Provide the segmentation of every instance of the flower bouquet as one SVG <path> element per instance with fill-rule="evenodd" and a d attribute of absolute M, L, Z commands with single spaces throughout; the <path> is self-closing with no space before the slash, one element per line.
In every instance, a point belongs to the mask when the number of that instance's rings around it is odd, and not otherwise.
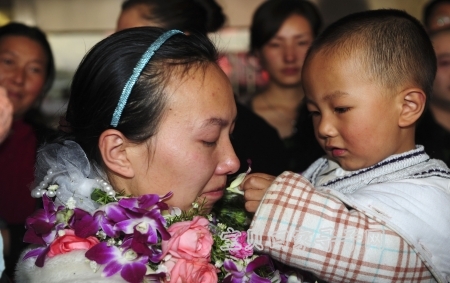
<path fill-rule="evenodd" d="M 27 219 L 26 223 L 27 231 L 23 241 L 40 245 L 26 254 L 23 260 L 35 257 L 35 265 L 42 268 L 45 264 L 45 259 L 76 250 L 86 250 L 85 257 L 93 272 L 101 272 L 102 276 L 109 277 L 119 273 L 125 282 L 288 282 L 288 274 L 278 272 L 268 256 L 254 254 L 252 245 L 247 241 L 247 234 L 221 222 L 214 214 L 204 213 L 203 203 L 194 203 L 190 211 L 183 211 L 168 206 L 165 201 L 172 193 L 162 197 L 152 194 L 135 197 L 130 197 L 119 194 L 112 195 L 95 188 L 90 198 L 101 206 L 91 213 L 78 207 L 75 199 L 69 198 L 66 204 L 57 206 L 47 194 L 43 194 L 43 208 Z M 295 275 L 291 275 L 289 282 L 300 282 Z M 52 191 L 58 189 L 53 184 Z"/>

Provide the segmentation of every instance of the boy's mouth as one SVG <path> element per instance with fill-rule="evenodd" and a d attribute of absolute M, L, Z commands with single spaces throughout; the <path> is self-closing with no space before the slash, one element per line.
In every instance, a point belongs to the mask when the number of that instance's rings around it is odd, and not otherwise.
<path fill-rule="evenodd" d="M 330 152 L 332 156 L 336 158 L 336 157 L 340 157 L 344 155 L 346 152 L 346 150 L 341 148 L 333 147 L 326 147 L 326 150 Z"/>

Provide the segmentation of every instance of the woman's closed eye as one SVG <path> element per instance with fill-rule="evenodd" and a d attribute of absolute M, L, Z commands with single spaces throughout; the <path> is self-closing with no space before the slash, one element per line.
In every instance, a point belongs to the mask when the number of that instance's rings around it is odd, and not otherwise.
<path fill-rule="evenodd" d="M 205 146 L 208 147 L 214 147 L 217 143 L 217 141 L 202 141 Z"/>

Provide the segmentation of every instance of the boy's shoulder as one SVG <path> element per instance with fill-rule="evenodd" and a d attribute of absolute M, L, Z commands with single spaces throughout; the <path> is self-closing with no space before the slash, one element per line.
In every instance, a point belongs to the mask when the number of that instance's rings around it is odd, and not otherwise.
<path fill-rule="evenodd" d="M 430 158 L 425 152 L 423 146 L 417 146 L 416 149 L 401 154 L 393 155 L 372 166 L 349 172 L 343 170 L 334 162 L 325 158 L 320 158 L 309 167 L 303 174 L 315 187 L 335 190 L 345 194 L 353 193 L 362 188 L 367 186 L 392 182 L 406 182 L 411 184 L 424 185 L 429 185 L 434 184 L 447 190 L 450 182 L 450 170 L 445 163 L 440 160 Z"/>

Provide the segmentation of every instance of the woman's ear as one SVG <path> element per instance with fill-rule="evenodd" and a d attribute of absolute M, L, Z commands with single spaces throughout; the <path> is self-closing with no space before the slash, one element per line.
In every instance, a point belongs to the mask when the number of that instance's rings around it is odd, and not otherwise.
<path fill-rule="evenodd" d="M 426 95 L 422 89 L 416 88 L 410 88 L 401 92 L 402 107 L 399 119 L 399 126 L 402 128 L 408 127 L 414 124 L 419 119 L 423 112 L 425 108 L 426 102 Z"/>
<path fill-rule="evenodd" d="M 129 159 L 126 148 L 127 146 L 127 139 L 121 132 L 114 129 L 108 129 L 101 134 L 99 140 L 99 147 L 101 155 L 104 163 L 108 169 L 118 175 L 122 176 L 126 178 L 130 178 L 134 177 L 135 173 L 133 169 L 132 164 Z"/>

